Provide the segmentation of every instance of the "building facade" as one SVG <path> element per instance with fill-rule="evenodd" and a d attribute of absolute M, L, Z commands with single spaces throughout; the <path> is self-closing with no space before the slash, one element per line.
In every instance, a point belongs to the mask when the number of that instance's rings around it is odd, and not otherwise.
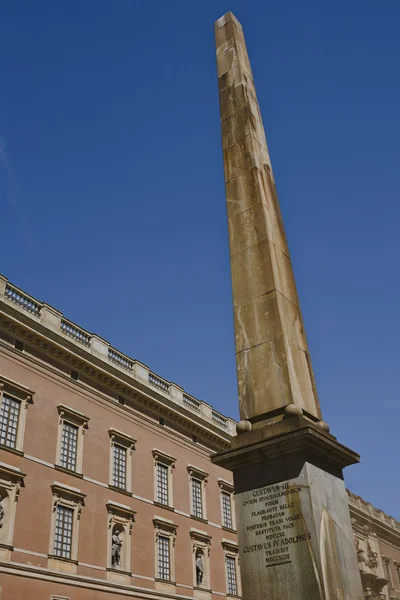
<path fill-rule="evenodd" d="M 124 355 L 101 338 L 72 323 L 54 308 L 29 296 L 0 275 L 0 599 L 107 600 L 114 598 L 196 598 L 200 600 L 217 600 L 222 597 L 240 597 L 241 591 L 232 473 L 211 463 L 211 454 L 228 448 L 237 424 L 176 385 L 161 378 L 143 364 Z M 357 550 L 366 598 L 400 599 L 400 524 L 356 496 L 349 494 Z"/>

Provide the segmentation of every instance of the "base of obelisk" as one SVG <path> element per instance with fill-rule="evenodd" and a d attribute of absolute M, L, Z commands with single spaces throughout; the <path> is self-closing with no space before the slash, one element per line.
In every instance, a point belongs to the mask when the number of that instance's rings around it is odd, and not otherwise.
<path fill-rule="evenodd" d="M 236 511 L 243 596 L 244 600 L 363 600 L 362 587 L 342 470 L 344 466 L 358 461 L 358 455 L 337 442 L 336 438 L 320 430 L 302 418 L 243 434 L 234 438 L 231 450 L 216 455 L 212 461 L 232 470 L 234 475 Z"/>

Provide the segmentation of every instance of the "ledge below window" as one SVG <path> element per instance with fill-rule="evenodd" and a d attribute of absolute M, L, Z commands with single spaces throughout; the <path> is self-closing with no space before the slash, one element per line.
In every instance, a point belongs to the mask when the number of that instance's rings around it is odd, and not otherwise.
<path fill-rule="evenodd" d="M 154 502 L 154 506 L 162 508 L 167 510 L 171 512 L 175 512 L 175 508 L 165 504 L 155 501 Z"/>
<path fill-rule="evenodd" d="M 60 465 L 56 464 L 55 463 L 54 468 L 59 471 L 73 476 L 78 478 L 83 479 L 83 474 L 64 467 Z"/>
<path fill-rule="evenodd" d="M 237 530 L 235 529 L 224 526 L 221 526 L 222 530 L 236 534 L 237 534 Z"/>
<path fill-rule="evenodd" d="M 14 454 L 18 456 L 24 456 L 24 452 L 15 448 L 10 447 L 2 444 L 0 444 L 0 450 L 8 451 L 9 452 Z"/>
<path fill-rule="evenodd" d="M 208 520 L 197 516 L 192 514 L 191 513 L 190 517 L 195 520 L 201 522 L 205 524 L 208 524 Z"/>
<path fill-rule="evenodd" d="M 116 492 L 123 494 L 132 498 L 132 493 L 125 489 L 120 487 L 110 484 L 109 483 L 108 488 Z"/>

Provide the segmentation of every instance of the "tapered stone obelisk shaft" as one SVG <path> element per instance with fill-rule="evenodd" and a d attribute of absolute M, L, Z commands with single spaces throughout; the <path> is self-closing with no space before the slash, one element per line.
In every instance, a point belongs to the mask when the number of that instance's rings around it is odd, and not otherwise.
<path fill-rule="evenodd" d="M 231 262 L 240 418 L 259 421 L 264 417 L 282 412 L 287 405 L 295 404 L 319 421 L 321 415 L 290 257 L 281 216 L 265 135 L 241 25 L 231 13 L 227 13 L 215 25 L 222 134 Z"/>
<path fill-rule="evenodd" d="M 239 23 L 230 12 L 216 22 L 217 57 L 232 279 L 239 398 L 241 419 L 230 449 L 213 456 L 213 462 L 233 471 L 243 598 L 251 600 L 364 600 L 342 469 L 359 461 L 359 456 L 338 442 L 322 419 L 310 361 L 291 263 L 274 183 L 270 160 L 242 29 Z"/>

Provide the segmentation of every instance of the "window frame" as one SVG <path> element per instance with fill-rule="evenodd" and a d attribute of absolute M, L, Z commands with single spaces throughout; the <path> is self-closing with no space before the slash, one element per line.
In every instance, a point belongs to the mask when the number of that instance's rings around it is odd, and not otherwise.
<path fill-rule="evenodd" d="M 384 570 L 385 580 L 387 575 L 388 577 L 388 588 L 390 589 L 394 589 L 392 573 L 391 566 L 390 566 L 392 561 L 389 557 L 382 555 L 382 557 L 384 568 Z"/>
<path fill-rule="evenodd" d="M 113 490 L 131 495 L 132 491 L 132 456 L 137 442 L 131 436 L 111 427 L 108 431 L 110 439 L 110 450 L 109 473 L 109 487 Z M 125 471 L 125 488 L 115 485 L 114 480 L 114 460 L 115 456 L 114 451 L 115 446 L 119 446 L 125 449 L 126 453 L 125 458 L 126 458 Z"/>
<path fill-rule="evenodd" d="M 173 481 L 172 474 L 175 467 L 176 459 L 170 455 L 156 449 L 153 449 L 152 453 L 154 461 L 154 504 L 162 507 L 167 508 L 173 509 Z M 158 496 L 158 476 L 158 463 L 167 469 L 167 484 L 168 504 L 159 501 Z"/>
<path fill-rule="evenodd" d="M 220 478 L 218 480 L 218 484 L 220 491 L 220 500 L 221 520 L 221 524 L 223 529 L 228 531 L 232 531 L 236 532 L 237 530 L 236 518 L 235 503 L 234 489 L 233 484 Z M 232 527 L 227 526 L 224 521 L 224 513 L 223 494 L 229 495 L 230 499 L 230 511 L 231 515 Z"/>
<path fill-rule="evenodd" d="M 56 459 L 55 464 L 56 468 L 70 474 L 76 475 L 82 477 L 83 469 L 83 455 L 84 435 L 87 428 L 88 430 L 88 423 L 90 419 L 82 413 L 60 403 L 57 407 L 59 415 L 57 439 Z M 64 425 L 69 425 L 77 428 L 76 461 L 75 470 L 65 467 L 61 463 L 62 448 Z"/>
<path fill-rule="evenodd" d="M 206 491 L 206 487 L 208 479 L 209 474 L 202 469 L 193 465 L 188 464 L 187 468 L 189 475 L 190 506 L 190 513 L 191 517 L 202 521 L 207 523 L 207 512 Z M 200 485 L 201 501 L 202 515 L 201 517 L 195 514 L 194 498 L 193 489 L 193 481 L 197 481 Z"/>
<path fill-rule="evenodd" d="M 174 585 L 176 584 L 175 577 L 175 545 L 178 526 L 171 521 L 160 517 L 155 516 L 153 519 L 153 523 L 155 530 L 155 579 L 156 583 Z M 159 568 L 159 538 L 168 538 L 169 558 L 169 571 L 170 579 L 165 579 L 160 577 Z"/>
<path fill-rule="evenodd" d="M 51 489 L 53 498 L 48 559 L 48 567 L 67 571 L 71 571 L 71 564 L 75 565 L 73 572 L 76 572 L 76 567 L 78 560 L 79 523 L 81 517 L 82 509 L 85 505 L 86 494 L 82 493 L 79 489 L 56 482 L 51 485 Z M 62 557 L 55 553 L 56 534 L 57 512 L 59 506 L 72 510 L 71 552 L 70 557 Z"/>
<path fill-rule="evenodd" d="M 33 404 L 33 400 L 34 392 L 25 386 L 1 375 L 0 376 L 0 408 L 2 407 L 4 398 L 6 396 L 20 403 L 20 404 L 17 422 L 15 446 L 8 446 L 4 444 L 0 444 L 1 449 L 14 453 L 23 454 L 23 447 L 26 423 L 27 409 L 29 404 Z"/>
<path fill-rule="evenodd" d="M 240 597 L 242 594 L 240 573 L 239 564 L 239 548 L 237 544 L 231 540 L 223 539 L 221 543 L 223 548 L 224 554 L 225 569 L 226 591 L 226 595 L 229 597 Z M 228 559 L 233 560 L 235 568 L 236 594 L 229 591 Z"/>

